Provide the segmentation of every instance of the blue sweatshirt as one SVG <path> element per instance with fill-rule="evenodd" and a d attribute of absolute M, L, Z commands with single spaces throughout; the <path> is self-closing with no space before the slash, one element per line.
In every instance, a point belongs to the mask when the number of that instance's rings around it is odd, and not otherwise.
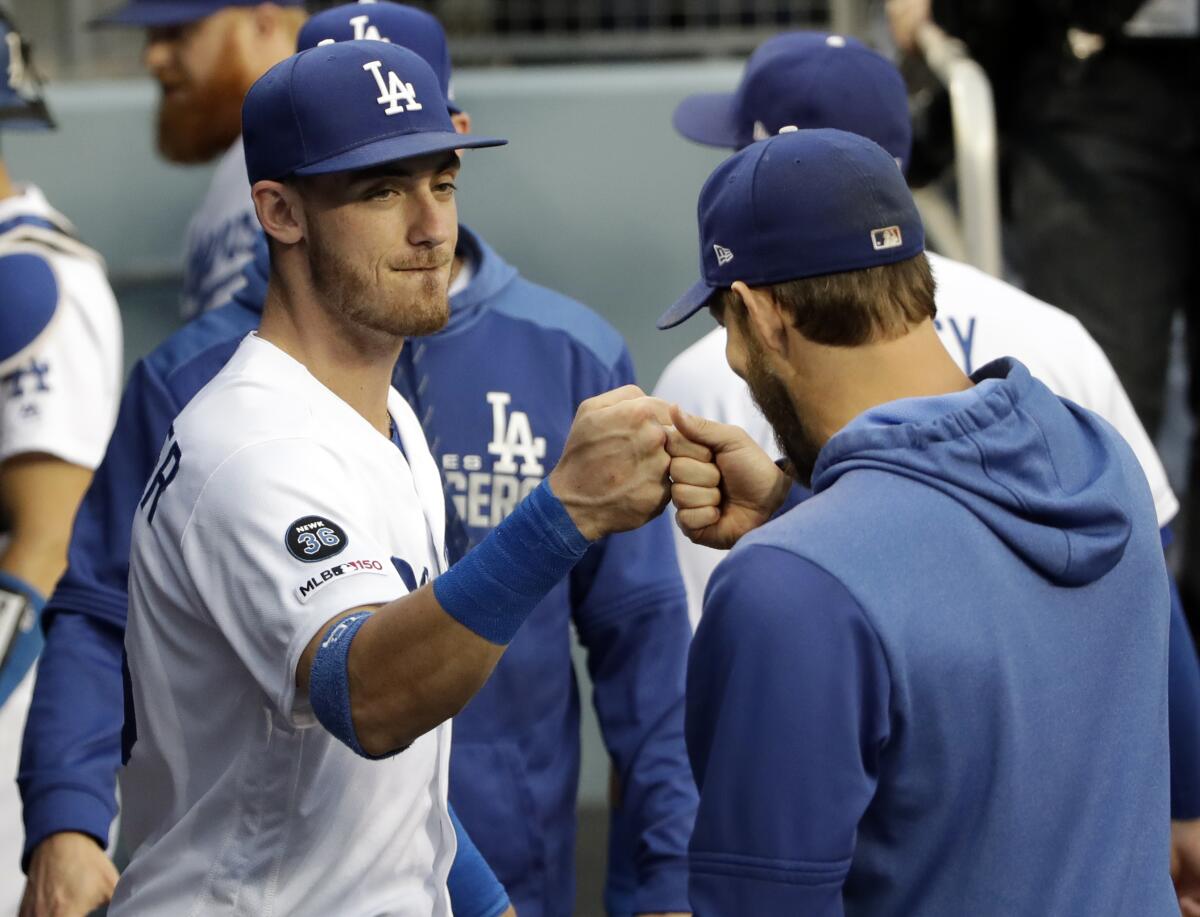
<path fill-rule="evenodd" d="M 689 626 L 667 518 L 635 532 L 612 537 L 594 546 L 577 570 L 534 611 L 485 688 L 455 720 L 450 793 L 457 813 L 524 916 L 571 914 L 574 897 L 573 852 L 579 759 L 579 699 L 569 652 L 569 627 L 573 622 L 587 651 L 602 730 L 624 787 L 624 802 L 635 825 L 638 911 L 686 910 L 686 846 L 697 804 L 682 738 L 684 669 Z M 19 778 L 25 804 L 26 852 L 54 830 L 79 830 L 104 840 L 114 814 L 122 712 L 120 664 L 126 611 L 129 533 L 134 508 L 170 421 L 231 355 L 244 334 L 258 326 L 266 283 L 266 245 L 260 245 L 246 285 L 231 304 L 198 317 L 135 366 L 108 452 L 77 515 L 67 569 L 46 610 L 47 641 L 27 727 Z M 453 298 L 450 324 L 437 335 L 407 343 L 393 379 L 419 415 L 461 518 L 459 552 L 488 532 L 556 462 L 579 400 L 634 379 L 629 355 L 618 334 L 589 309 L 527 281 L 464 227 L 459 244 L 475 269 L 468 287 Z"/>
<path fill-rule="evenodd" d="M 1167 721 L 1168 585 L 1151 496 L 1131 450 L 1104 421 L 1053 394 L 1013 360 L 1000 360 L 975 373 L 976 388 L 953 396 L 892 402 L 865 413 L 832 438 L 818 456 L 812 498 L 744 539 L 713 574 L 688 668 L 687 743 L 702 797 L 690 849 L 692 905 L 698 915 L 870 915 L 876 917 L 988 915 L 1175 915 L 1179 911 L 1167 871 L 1170 816 Z"/>

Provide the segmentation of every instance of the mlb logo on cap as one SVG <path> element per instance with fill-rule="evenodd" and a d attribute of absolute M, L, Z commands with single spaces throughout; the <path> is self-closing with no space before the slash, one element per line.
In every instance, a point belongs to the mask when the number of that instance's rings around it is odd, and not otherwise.
<path fill-rule="evenodd" d="M 404 48 L 380 41 L 360 40 L 315 47 L 295 55 L 274 66 L 251 87 L 244 102 L 242 116 L 245 154 L 250 182 L 364 169 L 392 161 L 467 148 L 499 146 L 506 140 L 457 134 L 443 101 L 444 96 L 435 74 L 420 56 Z"/>
<path fill-rule="evenodd" d="M 752 287 L 869 268 L 913 258 L 924 250 L 924 232 L 917 210 L 899 167 L 887 151 L 864 137 L 837 129 L 788 131 L 745 148 L 717 167 L 702 189 L 697 210 L 701 241 L 701 278 L 658 321 L 659 329 L 674 327 L 704 307 L 713 293 L 741 281 Z"/>
<path fill-rule="evenodd" d="M 903 236 L 900 227 L 896 226 L 891 226 L 872 230 L 872 241 L 875 251 L 899 247 L 903 245 Z"/>

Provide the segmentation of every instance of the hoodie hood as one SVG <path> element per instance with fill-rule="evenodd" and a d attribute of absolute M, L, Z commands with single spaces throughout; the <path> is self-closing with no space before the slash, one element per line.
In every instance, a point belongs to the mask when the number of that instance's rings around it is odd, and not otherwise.
<path fill-rule="evenodd" d="M 974 389 L 952 395 L 898 400 L 862 413 L 822 448 L 813 473 L 814 494 L 833 486 L 840 477 L 859 469 L 883 470 L 925 483 L 968 508 L 1027 565 L 1056 585 L 1081 586 L 1101 578 L 1120 561 L 1131 534 L 1134 495 L 1127 491 L 1127 462 L 1134 461 L 1127 448 L 1113 448 L 1119 438 L 1096 416 L 1054 395 L 1018 361 L 1004 357 L 973 373 Z"/>
<path fill-rule="evenodd" d="M 485 310 L 487 303 L 517 277 L 517 270 L 506 262 L 477 235 L 467 227 L 460 224 L 457 253 L 470 260 L 474 271 L 468 286 L 450 299 L 451 314 L 448 325 L 437 334 L 449 333 L 472 324 Z M 269 276 L 269 254 L 264 235 L 259 232 L 254 248 L 254 256 L 243 270 L 244 286 L 232 297 L 234 301 L 255 312 L 261 313 L 265 299 Z"/>

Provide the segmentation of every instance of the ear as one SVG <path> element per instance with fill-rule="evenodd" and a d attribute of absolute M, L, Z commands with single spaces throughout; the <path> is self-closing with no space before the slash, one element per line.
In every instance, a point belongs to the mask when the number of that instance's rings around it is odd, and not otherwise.
<path fill-rule="evenodd" d="M 252 196 L 259 221 L 266 233 L 281 243 L 290 245 L 302 241 L 305 236 L 305 229 L 303 205 L 295 189 L 277 181 L 261 180 L 252 187 Z"/>
<path fill-rule="evenodd" d="M 740 298 L 747 313 L 748 325 L 766 352 L 786 356 L 787 340 L 788 316 L 767 289 L 750 287 L 742 281 L 736 281 L 731 288 Z"/>
<path fill-rule="evenodd" d="M 471 120 L 470 115 L 464 112 L 451 114 L 451 119 L 454 125 L 456 131 L 460 134 L 470 134 Z"/>

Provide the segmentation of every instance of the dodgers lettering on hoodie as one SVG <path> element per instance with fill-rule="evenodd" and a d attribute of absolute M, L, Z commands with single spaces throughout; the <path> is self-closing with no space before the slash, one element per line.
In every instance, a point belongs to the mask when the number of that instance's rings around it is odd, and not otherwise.
<path fill-rule="evenodd" d="M 893 402 L 865 413 L 831 439 L 818 458 L 812 498 L 744 539 L 714 573 L 689 662 L 686 733 L 701 800 L 690 852 L 692 905 L 697 915 L 783 914 L 954 917 L 964 914 L 1028 915 L 1177 914 L 1168 864 L 1169 786 L 1166 671 L 1169 601 L 1165 568 L 1149 489 L 1128 446 L 1103 420 L 1055 396 L 1015 361 L 1005 359 L 980 369 L 973 389 L 955 395 Z"/>

